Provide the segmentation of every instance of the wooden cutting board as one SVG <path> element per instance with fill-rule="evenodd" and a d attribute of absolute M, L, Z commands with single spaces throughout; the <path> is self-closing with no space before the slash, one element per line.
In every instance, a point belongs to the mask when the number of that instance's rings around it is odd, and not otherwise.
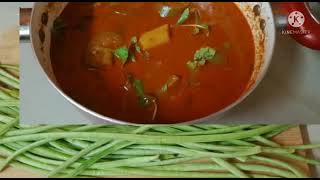
<path fill-rule="evenodd" d="M 19 64 L 20 55 L 19 50 L 19 35 L 18 28 L 17 26 L 13 26 L 1 32 L 0 33 L 0 63 L 9 64 Z"/>
<path fill-rule="evenodd" d="M 302 126 L 298 126 L 300 127 L 293 128 L 275 137 L 274 140 L 280 144 L 285 145 L 298 145 L 305 144 L 309 143 L 309 139 L 306 127 Z M 17 169 L 9 167 L 4 172 L 0 173 L 0 178 L 23 178 L 21 177 L 28 178 L 40 178 L 44 176 L 37 174 L 21 169 Z M 303 171 L 308 175 L 313 178 L 314 172 L 314 167 L 306 164 L 293 161 L 292 160 L 292 164 L 296 166 Z M 308 157 L 312 157 L 312 152 L 299 152 L 303 155 L 305 155 Z"/>

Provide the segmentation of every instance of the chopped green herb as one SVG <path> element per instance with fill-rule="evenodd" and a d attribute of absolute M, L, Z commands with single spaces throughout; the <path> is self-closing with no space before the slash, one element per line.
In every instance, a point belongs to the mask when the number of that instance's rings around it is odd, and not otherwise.
<path fill-rule="evenodd" d="M 134 45 L 135 49 L 138 53 L 141 53 L 141 48 L 138 43 L 138 40 L 136 36 L 135 36 L 131 38 L 131 45 Z"/>
<path fill-rule="evenodd" d="M 205 65 L 207 61 L 212 61 L 214 63 L 216 52 L 216 50 L 212 48 L 208 47 L 204 47 L 206 48 L 202 48 L 198 50 L 197 50 L 194 56 L 194 59 L 187 62 L 187 67 L 193 71 L 196 71 L 200 66 L 204 66 Z"/>
<path fill-rule="evenodd" d="M 173 86 L 180 78 L 176 75 L 171 75 L 167 81 L 162 87 L 160 91 L 162 93 L 167 92 L 169 87 Z"/>
<path fill-rule="evenodd" d="M 134 80 L 133 83 L 133 85 L 135 89 L 138 96 L 138 103 L 141 107 L 145 107 L 151 104 L 152 101 L 151 100 L 148 95 L 147 97 L 144 92 L 144 87 L 141 80 Z"/>
<path fill-rule="evenodd" d="M 123 63 L 121 64 L 125 64 L 127 61 L 129 56 L 129 52 L 128 48 L 124 47 L 123 47 L 116 49 L 114 53 L 114 55 Z"/>
<path fill-rule="evenodd" d="M 203 60 L 198 61 L 198 64 L 202 66 L 206 64 L 206 60 L 205 59 L 201 59 Z"/>
<path fill-rule="evenodd" d="M 183 24 L 189 17 L 190 11 L 189 7 L 188 9 L 187 7 L 183 12 L 177 23 L 179 25 Z"/>
<path fill-rule="evenodd" d="M 133 83 L 133 85 L 136 91 L 138 96 L 144 96 L 144 87 L 141 81 L 142 80 L 134 80 Z"/>
<path fill-rule="evenodd" d="M 208 47 L 204 47 L 206 48 L 202 48 L 197 51 L 196 52 L 194 56 L 194 60 L 199 61 L 205 60 L 206 61 L 214 58 L 216 51 L 215 49 Z"/>
<path fill-rule="evenodd" d="M 167 83 L 163 85 L 160 91 L 160 92 L 165 93 L 163 92 L 167 92 L 168 88 L 168 84 Z"/>

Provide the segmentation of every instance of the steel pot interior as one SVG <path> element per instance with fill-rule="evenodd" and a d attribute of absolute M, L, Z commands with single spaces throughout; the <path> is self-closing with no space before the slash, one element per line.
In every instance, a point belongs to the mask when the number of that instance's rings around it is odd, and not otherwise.
<path fill-rule="evenodd" d="M 184 123 L 195 123 L 205 121 L 213 121 L 218 118 L 222 117 L 224 113 L 228 111 L 245 99 L 258 85 L 265 75 L 269 66 L 272 57 L 275 40 L 275 22 L 270 4 L 266 2 L 236 2 L 236 4 L 244 14 L 251 28 L 254 39 L 255 51 L 255 59 L 254 70 L 246 89 L 240 98 L 236 101 L 220 111 L 203 118 Z M 128 124 L 128 122 L 104 116 L 89 109 L 80 104 L 71 98 L 61 90 L 58 83 L 55 78 L 51 65 L 50 54 L 50 45 L 51 35 L 50 30 L 53 25 L 54 20 L 57 18 L 67 4 L 67 2 L 52 3 L 42 2 L 36 2 L 33 8 L 31 19 L 31 25 L 30 29 L 32 46 L 38 61 L 52 86 L 64 97 L 74 105 L 91 115 L 100 119 L 114 123 L 123 124 Z M 48 21 L 44 24 L 43 19 L 44 14 L 48 14 Z"/>

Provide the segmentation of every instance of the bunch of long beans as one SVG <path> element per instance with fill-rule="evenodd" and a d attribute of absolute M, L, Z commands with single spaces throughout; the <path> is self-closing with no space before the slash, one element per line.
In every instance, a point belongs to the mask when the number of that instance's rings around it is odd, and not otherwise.
<path fill-rule="evenodd" d="M 320 147 L 319 145 L 283 146 L 271 140 L 275 136 L 293 127 L 289 125 L 165 125 L 145 125 L 141 126 L 131 125 L 46 125 L 32 126 L 18 125 L 19 117 L 19 87 L 18 70 L 17 66 L 0 65 L 0 80 L 1 84 L 0 95 L 0 156 L 0 171 L 9 165 L 15 167 L 28 169 L 32 171 L 41 173 L 50 177 L 93 177 L 126 176 L 178 177 L 206 177 L 210 178 L 239 177 L 307 177 L 305 173 L 290 163 L 280 159 L 291 159 L 314 165 L 320 165 L 320 161 L 306 158 L 297 154 L 297 151 L 316 148 Z"/>

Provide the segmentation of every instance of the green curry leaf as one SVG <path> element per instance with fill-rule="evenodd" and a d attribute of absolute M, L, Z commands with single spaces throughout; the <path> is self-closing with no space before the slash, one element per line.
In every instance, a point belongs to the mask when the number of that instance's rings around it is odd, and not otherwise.
<path fill-rule="evenodd" d="M 146 107 L 151 104 L 152 101 L 150 97 L 146 95 L 145 95 L 144 91 L 144 87 L 141 80 L 137 80 L 137 79 L 133 81 L 133 85 L 136 91 L 138 98 L 138 104 L 142 107 Z"/>
<path fill-rule="evenodd" d="M 142 80 L 134 80 L 133 83 L 133 85 L 136 91 L 138 96 L 144 96 L 144 87 L 141 81 Z"/>
<path fill-rule="evenodd" d="M 124 47 L 123 47 L 116 49 L 114 53 L 115 56 L 120 60 L 122 64 L 125 64 L 127 61 L 129 56 L 129 52 L 128 48 Z"/>

